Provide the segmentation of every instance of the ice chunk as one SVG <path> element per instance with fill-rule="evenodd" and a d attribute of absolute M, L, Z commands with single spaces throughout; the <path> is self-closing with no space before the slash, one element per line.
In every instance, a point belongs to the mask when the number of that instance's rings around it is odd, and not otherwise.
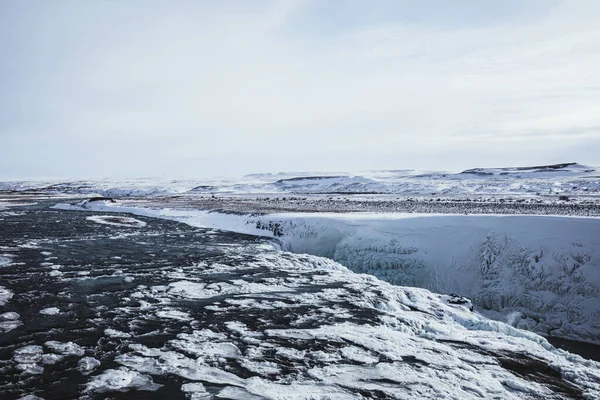
<path fill-rule="evenodd" d="M 0 314 L 0 320 L 9 320 L 7 321 L 17 320 L 21 317 L 20 316 L 18 313 L 14 312 L 5 312 L 7 313 Z"/>
<path fill-rule="evenodd" d="M 34 375 L 42 374 L 44 370 L 41 364 L 42 360 L 43 350 L 41 346 L 37 345 L 29 345 L 24 347 L 17 349 L 13 352 L 13 360 L 17 363 L 16 368 L 21 371 L 25 374 L 29 374 Z"/>
<path fill-rule="evenodd" d="M 181 386 L 181 391 L 185 392 L 189 396 L 190 400 L 208 400 L 214 397 L 208 392 L 206 390 L 203 384 L 198 382 L 188 383 Z"/>
<path fill-rule="evenodd" d="M 194 382 L 196 383 L 188 383 L 181 386 L 181 390 L 184 392 L 189 393 L 193 392 L 198 393 L 206 393 L 206 390 L 203 384 L 198 382 Z"/>
<path fill-rule="evenodd" d="M 43 351 L 42 346 L 36 345 L 29 345 L 24 347 L 17 349 L 13 352 L 13 360 L 20 364 L 30 364 L 40 362 L 42 357 Z"/>
<path fill-rule="evenodd" d="M 112 338 L 127 338 L 131 337 L 131 334 L 126 332 L 124 332 L 117 330 L 108 328 L 104 330 L 104 333 L 108 336 Z"/>
<path fill-rule="evenodd" d="M 125 227 L 135 227 L 139 228 L 147 226 L 146 222 L 134 218 L 128 217 L 119 216 L 103 215 L 94 215 L 86 218 L 87 220 L 101 224 L 116 226 Z"/>
<path fill-rule="evenodd" d="M 0 321 L 0 332 L 6 333 L 17 328 L 24 324 L 20 321 L 16 320 L 7 320 L 3 321 Z"/>
<path fill-rule="evenodd" d="M 116 369 L 111 369 L 105 370 L 102 374 L 92 377 L 85 390 L 87 392 L 96 392 L 101 393 L 113 391 L 119 391 L 123 392 L 131 390 L 155 391 L 161 387 L 162 385 L 154 383 L 151 377 L 123 367 Z"/>
<path fill-rule="evenodd" d="M 44 345 L 54 352 L 63 355 L 72 355 L 81 356 L 86 352 L 83 348 L 75 343 L 71 342 L 47 341 Z"/>
<path fill-rule="evenodd" d="M 242 388 L 234 387 L 227 387 L 221 390 L 217 396 L 219 399 L 240 400 L 259 400 L 264 399 L 264 397 L 251 394 L 246 390 Z"/>
<path fill-rule="evenodd" d="M 77 365 L 77 370 L 81 372 L 81 373 L 85 375 L 89 374 L 95 370 L 101 363 L 97 359 L 90 357 L 85 357 L 81 359 L 80 359 Z"/>
<path fill-rule="evenodd" d="M 0 255 L 0 267 L 10 264 L 12 260 L 11 259 L 11 258 L 6 255 Z"/>
<path fill-rule="evenodd" d="M 6 304 L 13 296 L 14 295 L 13 292 L 6 288 L 2 286 L 0 286 L 0 306 L 2 306 Z"/>
<path fill-rule="evenodd" d="M 51 308 L 46 308 L 39 311 L 40 314 L 47 315 L 56 315 L 60 313 L 60 309 L 55 307 L 49 307 Z"/>
<path fill-rule="evenodd" d="M 160 311 L 156 312 L 156 316 L 160 318 L 171 319 L 173 319 L 183 321 L 189 321 L 190 319 L 189 313 L 175 310 L 163 310 L 165 311 Z"/>
<path fill-rule="evenodd" d="M 65 357 L 64 355 L 54 354 L 48 354 L 48 353 L 42 355 L 42 364 L 47 365 L 52 365 L 57 363 L 63 360 Z"/>

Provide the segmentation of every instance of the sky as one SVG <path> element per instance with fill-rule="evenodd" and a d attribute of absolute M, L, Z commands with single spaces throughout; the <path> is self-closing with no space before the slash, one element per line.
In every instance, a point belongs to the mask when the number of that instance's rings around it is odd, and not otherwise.
<path fill-rule="evenodd" d="M 100 0 L 0 0 L 0 180 L 163 177 L 184 178 L 280 171 L 350 171 L 380 169 L 460 170 L 475 167 L 521 166 L 574 161 L 590 165 L 600 165 L 600 1 L 594 0 L 344 0 L 226 0 L 222 1 Z"/>

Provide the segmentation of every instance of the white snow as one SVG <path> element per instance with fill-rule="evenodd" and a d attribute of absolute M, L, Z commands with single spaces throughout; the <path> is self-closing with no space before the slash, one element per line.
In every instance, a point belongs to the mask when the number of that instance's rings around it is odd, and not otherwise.
<path fill-rule="evenodd" d="M 177 281 L 169 285 L 168 293 L 174 295 L 190 299 L 205 299 L 230 294 L 234 294 L 253 293 L 262 291 L 267 292 L 271 292 L 290 291 L 291 289 L 285 286 L 273 285 L 268 285 L 257 283 L 242 281 L 233 281 L 229 283 L 223 282 L 209 284 L 184 281 Z"/>
<path fill-rule="evenodd" d="M 364 274 L 356 274 L 333 262 L 312 256 L 304 256 L 263 249 L 255 261 L 239 266 L 209 265 L 205 274 L 217 270 L 223 273 L 261 267 L 278 274 L 268 278 L 271 284 L 289 290 L 273 292 L 247 274 L 244 285 L 237 279 L 235 285 L 252 290 L 252 298 L 270 298 L 274 311 L 264 314 L 259 302 L 228 302 L 221 312 L 256 313 L 266 316 L 265 322 L 253 320 L 254 327 L 239 321 L 224 321 L 225 330 L 193 329 L 192 333 L 182 333 L 162 347 L 153 348 L 138 344 L 128 346 L 130 351 L 118 356 L 115 360 L 129 371 L 152 376 L 171 374 L 202 384 L 181 388 L 186 392 L 207 396 L 206 384 L 222 385 L 225 398 L 252 398 L 261 396 L 274 399 L 331 398 L 360 398 L 351 389 L 374 391 L 391 398 L 497 398 L 518 399 L 525 393 L 547 398 L 554 393 L 545 384 L 521 377 L 502 367 L 493 354 L 521 354 L 547 364 L 582 388 L 587 399 L 600 397 L 599 364 L 553 348 L 544 338 L 469 311 L 467 306 L 451 303 L 452 297 L 432 293 L 424 289 L 394 286 Z M 222 302 L 222 298 L 204 297 L 205 282 L 178 282 L 174 286 L 139 287 L 139 298 L 147 300 L 156 311 L 167 310 L 182 299 Z M 287 328 L 267 329 L 261 327 L 277 309 L 293 317 Z M 250 292 L 229 290 L 222 295 L 232 299 L 245 299 Z M 346 322 L 327 322 L 336 315 L 332 310 L 352 314 Z M 243 378 L 233 372 L 238 366 L 253 373 L 255 377 Z M 369 322 L 362 324 L 357 316 L 363 313 L 371 315 Z M 327 349 L 310 349 L 314 343 L 326 343 Z M 302 327 L 311 317 L 316 321 L 316 327 Z M 290 314 L 289 304 L 303 308 Z M 312 288 L 309 293 L 301 289 L 309 282 Z M 282 364 L 296 372 L 283 373 Z M 304 346 L 306 350 L 295 349 L 291 346 Z M 463 343 L 455 348 L 453 343 Z M 245 350 L 240 352 L 242 342 Z M 278 303 L 274 299 L 286 300 Z"/>
<path fill-rule="evenodd" d="M 90 196 L 125 197 L 179 195 L 225 194 L 238 195 L 250 194 L 323 193 L 386 193 L 404 195 L 420 195 L 453 196 L 461 194 L 486 195 L 490 194 L 551 195 L 567 192 L 576 195 L 597 195 L 600 190 L 600 175 L 598 168 L 573 163 L 561 165 L 520 168 L 475 168 L 461 172 L 400 170 L 341 172 L 304 172 L 253 174 L 235 177 L 218 177 L 190 180 L 143 179 L 124 181 L 99 180 L 64 183 L 58 182 L 0 182 L 0 189 L 11 190 L 24 190 L 39 189 L 54 193 L 68 193 Z"/>

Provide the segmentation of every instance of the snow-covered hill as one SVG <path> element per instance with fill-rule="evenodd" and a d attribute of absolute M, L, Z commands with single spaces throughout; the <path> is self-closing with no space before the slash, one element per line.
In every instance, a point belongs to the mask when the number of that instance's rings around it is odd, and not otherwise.
<path fill-rule="evenodd" d="M 534 177 L 538 178 L 547 177 L 554 178 L 562 176 L 573 176 L 577 175 L 584 176 L 598 173 L 594 168 L 577 163 L 561 163 L 563 164 L 544 165 L 540 166 L 522 167 L 494 168 L 476 168 L 463 171 L 460 175 L 469 175 L 490 176 L 503 177 L 512 179 L 516 178 L 521 179 L 528 177 Z"/>
<path fill-rule="evenodd" d="M 81 194 L 115 197 L 127 196 L 229 194 L 242 195 L 271 194 L 390 194 L 406 196 L 435 196 L 466 197 L 492 195 L 499 196 L 511 195 L 541 197 L 565 194 L 572 196 L 600 197 L 600 172 L 595 168 L 574 163 L 567 163 L 545 166 L 506 168 L 476 168 L 457 173 L 414 171 L 410 170 L 367 171 L 352 173 L 306 173 L 251 174 L 239 177 L 186 180 L 146 179 L 119 181 L 104 180 L 59 182 L 0 182 L 0 190 L 8 191 Z"/>

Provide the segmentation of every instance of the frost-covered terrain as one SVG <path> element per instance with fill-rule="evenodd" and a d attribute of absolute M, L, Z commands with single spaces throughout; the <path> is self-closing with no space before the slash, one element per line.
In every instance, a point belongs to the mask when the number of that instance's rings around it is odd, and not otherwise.
<path fill-rule="evenodd" d="M 202 178 L 190 180 L 144 179 L 124 181 L 104 180 L 86 181 L 0 182 L 0 191 L 12 191 L 24 193 L 59 193 L 97 195 L 112 197 L 162 195 L 218 195 L 279 194 L 376 194 L 405 196 L 463 197 L 474 199 L 499 196 L 503 198 L 513 196 L 523 200 L 528 198 L 544 201 L 552 201 L 565 194 L 591 201 L 600 196 L 600 173 L 597 168 L 574 163 L 566 163 L 546 166 L 510 168 L 474 168 L 459 173 L 401 170 L 321 173 L 301 172 L 296 173 L 254 174 L 237 177 Z"/>
<path fill-rule="evenodd" d="M 375 216 L 371 215 L 279 216 L 275 215 L 268 218 L 270 224 L 279 224 L 278 229 L 283 247 L 287 250 L 330 257 L 357 272 L 368 273 L 393 284 L 426 288 L 439 293 L 453 293 L 468 297 L 482 310 L 497 312 L 487 314 L 506 321 L 518 327 L 550 335 L 600 342 L 600 219 L 529 216 L 400 215 Z"/>
<path fill-rule="evenodd" d="M 0 360 L 0 398 L 16 398 L 30 394 L 43 398 L 270 399 L 437 398 L 600 398 L 600 365 L 584 358 L 598 358 L 597 349 L 587 346 L 581 357 L 554 348 L 534 331 L 545 335 L 555 344 L 561 337 L 600 344 L 600 173 L 577 163 L 525 168 L 473 169 L 456 174 L 407 171 L 373 171 L 356 174 L 257 174 L 234 179 L 171 181 L 0 182 Z"/>
<path fill-rule="evenodd" d="M 1 398 L 86 399 L 114 398 L 177 399 L 424 399 L 478 399 L 482 398 L 535 399 L 600 398 L 600 364 L 555 348 L 540 336 L 485 317 L 473 311 L 469 299 L 433 293 L 425 289 L 391 285 L 371 275 L 358 274 L 327 258 L 280 251 L 273 239 L 200 228 L 163 219 L 51 208 L 52 201 L 36 205 L 15 207 L 15 213 L 2 216 L 1 250 L 11 255 L 11 261 L 0 270 L 7 295 L 0 316 L 11 327 L 0 334 L 0 394 Z M 129 223 L 106 225 L 107 215 Z"/>

